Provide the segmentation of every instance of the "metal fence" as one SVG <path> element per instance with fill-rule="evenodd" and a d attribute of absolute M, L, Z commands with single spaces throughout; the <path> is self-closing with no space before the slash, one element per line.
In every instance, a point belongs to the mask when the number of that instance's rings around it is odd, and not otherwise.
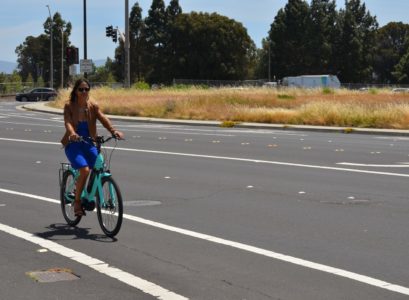
<path fill-rule="evenodd" d="M 251 86 L 257 87 L 258 86 L 263 86 L 263 84 L 268 81 L 263 79 L 255 80 L 243 80 L 239 81 L 229 80 L 207 80 L 187 79 L 174 79 L 173 81 L 173 85 L 191 85 L 196 86 L 219 87 L 237 87 L 244 86 L 242 87 Z"/>
<path fill-rule="evenodd" d="M 281 88 L 280 82 L 276 85 L 269 85 L 267 79 L 251 80 L 243 80 L 239 81 L 229 80 L 207 80 L 185 79 L 173 79 L 173 86 L 182 85 L 194 86 L 213 87 L 231 87 L 235 88 L 244 87 L 258 87 L 265 86 Z M 376 84 L 354 83 L 342 83 L 340 87 L 352 90 L 386 89 L 393 89 L 396 91 L 405 91 L 409 92 L 409 84 Z M 34 82 L 24 82 L 12 83 L 8 82 L 6 83 L 0 83 L 0 96 L 14 96 L 15 94 L 24 90 L 28 90 L 39 86 Z M 114 89 L 123 88 L 124 84 L 120 82 L 119 83 L 105 82 L 90 82 L 92 87 L 109 87 Z M 153 89 L 158 85 L 153 85 Z"/>
<path fill-rule="evenodd" d="M 17 92 L 18 93 L 24 91 L 39 87 L 43 87 L 34 82 L 21 82 L 13 83 L 7 82 L 5 83 L 0 83 L 0 97 L 15 96 Z M 123 83 L 101 82 L 90 82 L 91 87 L 109 87 L 113 89 L 123 88 L 124 84 Z"/>
<path fill-rule="evenodd" d="M 267 85 L 268 79 L 250 80 L 237 81 L 225 80 L 205 80 L 183 79 L 174 79 L 173 82 L 174 85 L 192 85 L 196 86 L 219 87 L 250 87 L 248 86 L 257 87 L 261 86 L 278 87 L 284 87 L 280 84 L 280 80 L 276 85 Z M 409 84 L 378 84 L 356 83 L 342 83 L 340 87 L 352 90 L 378 89 L 409 89 Z"/>
<path fill-rule="evenodd" d="M 353 90 L 377 89 L 409 89 L 409 84 L 373 84 L 355 83 L 342 83 L 340 87 Z"/>

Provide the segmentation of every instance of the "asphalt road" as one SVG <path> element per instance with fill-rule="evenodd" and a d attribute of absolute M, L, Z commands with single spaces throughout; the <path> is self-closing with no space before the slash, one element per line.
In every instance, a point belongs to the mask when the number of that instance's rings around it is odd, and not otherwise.
<path fill-rule="evenodd" d="M 119 143 L 112 156 L 111 169 L 121 188 L 125 202 L 125 220 L 117 239 L 106 238 L 101 232 L 95 214 L 89 212 L 76 229 L 65 226 L 58 202 L 58 167 L 66 159 L 59 143 L 64 130 L 61 116 L 17 110 L 15 101 L 1 101 L 0 106 L 0 159 L 2 170 L 0 177 L 0 275 L 0 299 L 171 299 L 306 299 L 409 299 L 409 203 L 408 198 L 409 162 L 409 137 L 400 136 L 328 133 L 310 131 L 266 130 L 149 124 L 115 121 L 117 127 L 125 133 L 127 140 Z M 63 281 L 38 283 L 27 272 L 46 271 L 51 278 L 56 268 L 66 270 Z"/>

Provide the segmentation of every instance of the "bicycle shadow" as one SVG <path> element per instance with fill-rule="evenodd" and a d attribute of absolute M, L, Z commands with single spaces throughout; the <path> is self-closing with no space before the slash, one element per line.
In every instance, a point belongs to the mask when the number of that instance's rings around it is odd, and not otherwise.
<path fill-rule="evenodd" d="M 94 234 L 90 233 L 90 228 L 77 227 L 73 227 L 66 224 L 58 223 L 48 225 L 50 226 L 44 227 L 48 229 L 48 230 L 44 232 L 33 233 L 42 238 L 49 240 L 56 241 L 60 241 L 69 238 L 73 240 L 79 239 L 96 241 L 99 242 L 110 243 L 118 241 L 116 238 L 107 237 L 106 235 L 102 234 Z"/>

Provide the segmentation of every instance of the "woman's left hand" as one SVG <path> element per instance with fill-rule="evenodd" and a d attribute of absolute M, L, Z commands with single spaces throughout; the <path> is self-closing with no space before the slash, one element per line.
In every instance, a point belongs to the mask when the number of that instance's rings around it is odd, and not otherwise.
<path fill-rule="evenodd" d="M 113 133 L 113 137 L 114 136 L 118 139 L 124 139 L 124 134 L 120 131 L 115 130 Z"/>

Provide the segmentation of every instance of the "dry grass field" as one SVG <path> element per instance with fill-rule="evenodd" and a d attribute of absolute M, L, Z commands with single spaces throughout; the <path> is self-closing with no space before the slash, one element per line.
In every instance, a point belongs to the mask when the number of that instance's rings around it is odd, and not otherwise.
<path fill-rule="evenodd" d="M 149 90 L 97 88 L 90 91 L 90 98 L 98 103 L 105 113 L 116 115 L 182 119 L 205 120 L 217 120 L 221 122 L 254 122 L 295 125 L 293 124 L 372 128 L 409 129 L 409 93 L 400 93 L 385 89 L 372 89 L 365 91 L 354 91 L 343 89 L 338 90 L 324 89 L 295 89 L 283 88 L 279 89 L 263 88 L 208 88 L 168 88 L 156 90 Z M 64 90 L 59 95 L 55 102 L 51 103 L 52 106 L 62 108 L 69 96 L 69 90 Z"/>

